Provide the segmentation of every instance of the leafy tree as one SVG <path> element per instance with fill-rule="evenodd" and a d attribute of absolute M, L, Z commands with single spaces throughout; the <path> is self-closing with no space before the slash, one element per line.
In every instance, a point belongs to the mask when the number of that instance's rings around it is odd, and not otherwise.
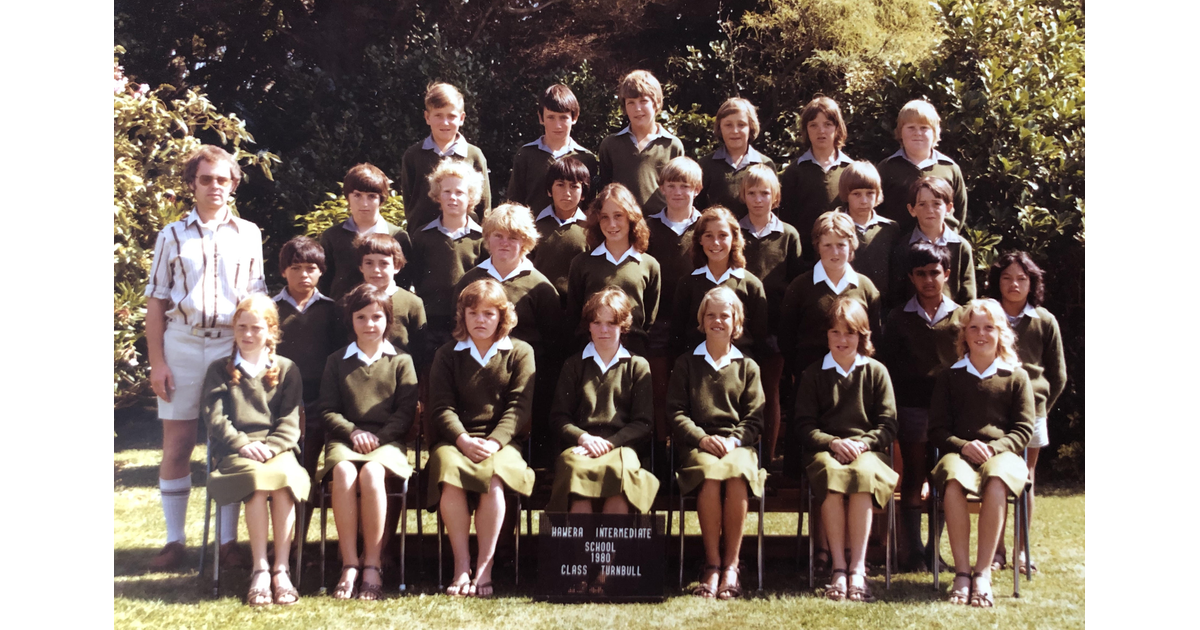
<path fill-rule="evenodd" d="M 147 361 L 138 357 L 144 350 L 145 289 L 157 233 L 166 225 L 182 217 L 191 207 L 184 199 L 188 190 L 181 178 L 183 163 L 188 155 L 202 144 L 199 133 L 229 147 L 239 161 L 248 166 L 258 166 L 266 177 L 270 177 L 269 164 L 279 159 L 269 152 L 249 153 L 241 145 L 254 141 L 240 118 L 219 113 L 203 94 L 193 88 L 171 99 L 177 91 L 170 85 L 151 90 L 148 85 L 130 89 L 117 59 L 124 50 L 117 46 L 115 50 L 114 138 L 114 407 L 123 407 L 134 403 L 148 392 Z"/>

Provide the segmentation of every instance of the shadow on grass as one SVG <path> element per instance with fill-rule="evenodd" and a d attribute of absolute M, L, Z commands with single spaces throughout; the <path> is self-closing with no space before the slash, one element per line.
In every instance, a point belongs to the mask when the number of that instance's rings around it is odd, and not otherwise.
<path fill-rule="evenodd" d="M 159 465 L 124 466 L 117 462 L 114 466 L 114 488 L 157 488 L 159 484 Z M 198 490 L 202 492 L 206 482 L 205 465 L 201 462 L 192 461 L 190 466 L 191 472 L 193 491 Z"/>

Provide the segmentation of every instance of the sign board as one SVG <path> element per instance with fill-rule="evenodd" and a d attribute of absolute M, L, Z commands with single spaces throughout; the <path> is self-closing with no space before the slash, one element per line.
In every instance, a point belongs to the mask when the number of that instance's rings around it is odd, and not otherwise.
<path fill-rule="evenodd" d="M 665 515 L 629 514 L 578 514 L 542 512 L 540 517 L 538 599 L 557 602 L 595 601 L 600 602 L 655 602 L 663 600 L 665 554 Z"/>

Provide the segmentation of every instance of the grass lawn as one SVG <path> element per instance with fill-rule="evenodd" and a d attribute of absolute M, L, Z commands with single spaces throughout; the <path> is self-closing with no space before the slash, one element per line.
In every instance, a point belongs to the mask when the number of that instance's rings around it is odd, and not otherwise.
<path fill-rule="evenodd" d="M 1021 599 L 1012 598 L 1011 570 L 994 577 L 997 608 L 983 611 L 944 603 L 952 573 L 942 573 L 941 593 L 933 592 L 931 574 L 894 575 L 891 591 L 885 590 L 881 571 L 871 577 L 877 604 L 834 603 L 814 596 L 790 553 L 768 555 L 765 592 L 756 595 L 752 532 L 756 531 L 755 516 L 748 517 L 743 580 L 750 599 L 731 602 L 703 601 L 683 594 L 674 586 L 677 567 L 668 557 L 666 600 L 661 604 L 563 605 L 532 601 L 537 574 L 532 562 L 522 562 L 522 585 L 513 587 L 511 563 L 496 567 L 497 597 L 490 601 L 452 599 L 436 594 L 436 565 L 416 556 L 415 536 L 409 539 L 408 595 L 397 595 L 398 569 L 384 570 L 387 599 L 381 602 L 344 602 L 318 595 L 317 543 L 320 531 L 315 518 L 309 532 L 299 605 L 252 610 L 243 604 L 248 581 L 248 570 L 224 570 L 220 598 L 211 598 L 209 573 L 198 579 L 194 566 L 183 572 L 147 574 L 143 569 L 162 545 L 164 529 L 157 487 L 160 436 L 155 422 L 118 426 L 114 457 L 114 626 L 124 628 L 159 627 L 346 628 L 371 627 L 440 628 L 662 628 L 941 628 L 988 627 L 1056 629 L 1084 627 L 1084 496 L 1082 488 L 1046 488 L 1039 494 L 1033 527 L 1034 555 L 1041 570 L 1032 583 L 1021 582 Z M 198 561 L 197 549 L 202 533 L 204 467 L 202 445 L 195 453 L 187 535 L 191 557 Z M 796 532 L 796 515 L 767 514 L 766 532 L 780 536 Z M 332 545 L 327 582 L 330 591 L 337 578 L 336 545 Z M 691 554 L 685 578 L 694 580 L 701 558 Z M 688 532 L 699 533 L 694 514 L 689 515 Z M 426 514 L 425 532 L 433 531 L 435 520 Z M 415 532 L 415 516 L 410 512 L 409 532 Z M 943 556 L 951 557 L 943 535 Z M 525 538 L 523 551 L 536 542 Z M 238 539 L 246 541 L 244 522 Z"/>

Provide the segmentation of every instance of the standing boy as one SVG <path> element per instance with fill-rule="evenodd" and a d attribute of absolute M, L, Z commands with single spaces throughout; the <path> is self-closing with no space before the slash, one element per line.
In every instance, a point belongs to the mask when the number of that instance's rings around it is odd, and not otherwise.
<path fill-rule="evenodd" d="M 853 161 L 842 173 L 839 180 L 839 197 L 843 204 L 843 208 L 853 219 L 858 236 L 859 245 L 855 252 L 854 269 L 872 279 L 886 304 L 889 295 L 890 261 L 894 248 L 900 237 L 899 227 L 895 222 L 878 214 L 875 210 L 884 200 L 879 173 L 871 163 L 866 161 Z"/>
<path fill-rule="evenodd" d="M 684 154 L 684 149 L 680 140 L 656 121 L 663 104 L 663 95 L 660 83 L 652 74 L 643 70 L 635 70 L 624 77 L 619 85 L 618 94 L 629 121 L 628 126 L 602 141 L 599 152 L 599 173 L 596 188 L 601 189 L 609 183 L 620 183 L 630 191 L 645 214 L 660 210 L 666 203 L 659 189 L 658 171 L 669 161 Z"/>
<path fill-rule="evenodd" d="M 893 295 L 888 304 L 902 304 L 915 292 L 903 274 L 909 267 L 907 259 L 910 244 L 922 241 L 947 247 L 951 255 L 950 276 L 943 289 L 945 294 L 959 304 L 965 304 L 976 297 L 975 273 L 971 246 L 948 225 L 948 218 L 954 212 L 953 193 L 950 183 L 942 179 L 930 177 L 923 177 L 915 181 L 908 192 L 908 212 L 916 221 L 916 225 L 907 239 L 902 236 L 893 252 L 891 267 L 893 275 L 889 289 Z"/>
<path fill-rule="evenodd" d="M 529 256 L 535 266 L 555 287 L 559 294 L 561 305 L 565 308 L 570 264 L 574 257 L 588 250 L 585 223 L 587 218 L 581 207 L 581 201 L 589 195 L 592 177 L 584 163 L 572 157 L 564 157 L 554 162 L 546 172 L 543 186 L 551 201 L 537 216 L 535 223 L 539 236 L 538 243 Z"/>
<path fill-rule="evenodd" d="M 522 146 L 516 153 L 506 195 L 509 200 L 526 206 L 533 210 L 544 208 L 552 201 L 545 185 L 547 171 L 555 161 L 568 157 L 576 159 L 585 165 L 591 177 L 595 176 L 598 166 L 596 156 L 571 138 L 571 130 L 579 117 L 580 109 L 577 99 L 568 86 L 561 84 L 555 84 L 546 89 L 539 99 L 538 119 L 544 128 L 544 134 L 536 140 Z"/>
<path fill-rule="evenodd" d="M 158 234 L 147 290 L 146 336 L 152 389 L 158 398 L 158 415 L 163 424 L 163 455 L 159 476 L 161 499 L 167 527 L 167 544 L 150 563 L 151 570 L 177 569 L 185 561 L 184 528 L 191 483 L 190 459 L 196 442 L 201 390 L 206 370 L 213 361 L 230 356 L 233 345 L 232 317 L 238 302 L 252 293 L 265 293 L 261 231 L 252 223 L 234 216 L 227 205 L 241 178 L 241 170 L 231 155 L 219 147 L 205 145 L 191 155 L 184 166 L 183 178 L 193 195 L 195 205 L 185 219 L 169 224 Z M 223 562 L 237 561 L 236 533 L 239 504 L 221 507 L 222 531 L 221 552 Z"/>
<path fill-rule="evenodd" d="M 430 136 L 407 149 L 402 159 L 401 174 L 401 191 L 407 218 L 407 232 L 412 236 L 439 216 L 438 203 L 429 197 L 428 177 L 444 158 L 464 161 L 483 177 L 482 192 L 473 206 L 474 220 L 479 221 L 491 204 L 487 164 L 482 151 L 470 143 L 458 132 L 465 120 L 465 104 L 463 96 L 457 88 L 445 83 L 433 83 L 426 89 L 424 118 L 431 131 Z"/>
<path fill-rule="evenodd" d="M 967 194 L 961 169 L 953 160 L 935 149 L 940 139 L 940 119 L 933 105 L 923 100 L 914 100 L 907 103 L 898 114 L 894 137 L 902 144 L 897 152 L 879 163 L 878 170 L 882 178 L 883 190 L 886 201 L 880 209 L 882 215 L 899 223 L 902 232 L 906 232 L 913 227 L 913 222 L 905 210 L 905 200 L 913 183 L 923 177 L 936 177 L 946 180 L 952 188 L 953 213 L 947 216 L 946 221 L 951 228 L 958 230 L 965 225 L 967 210 Z"/>
<path fill-rule="evenodd" d="M 361 234 L 385 234 L 396 239 L 406 255 L 412 251 L 409 235 L 398 226 L 389 223 L 381 217 L 380 207 L 390 194 L 389 180 L 380 169 L 368 163 L 361 163 L 348 170 L 343 183 L 343 192 L 349 205 L 349 216 L 344 223 L 330 227 L 322 234 L 320 242 L 325 254 L 326 271 L 323 273 L 320 288 L 330 299 L 337 300 L 362 281 L 353 247 L 354 240 Z M 407 280 L 400 280 L 401 286 L 407 286 Z M 320 367 L 323 372 L 324 363 L 323 359 Z"/>

